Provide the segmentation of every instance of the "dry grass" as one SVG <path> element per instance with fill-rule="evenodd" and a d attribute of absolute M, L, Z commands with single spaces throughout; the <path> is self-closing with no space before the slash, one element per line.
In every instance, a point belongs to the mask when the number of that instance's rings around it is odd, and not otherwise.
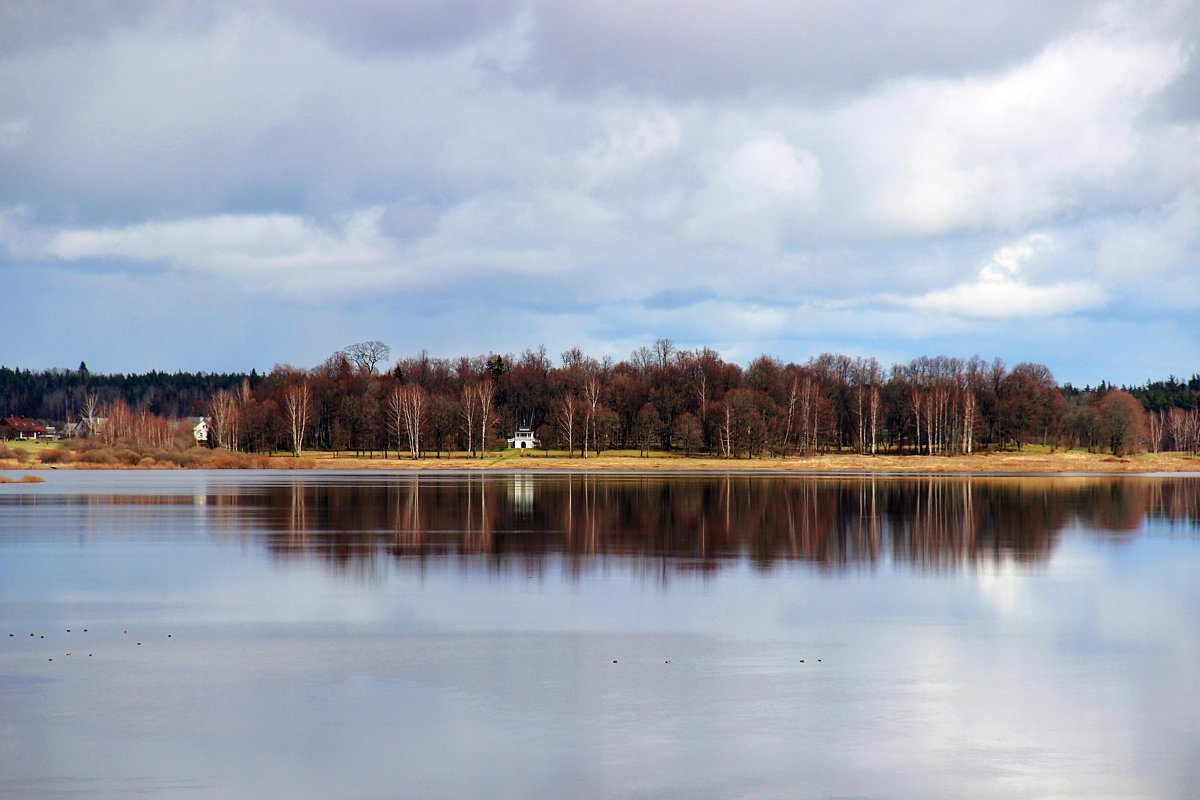
<path fill-rule="evenodd" d="M 1119 459 L 1106 454 L 1031 449 L 1025 452 L 980 453 L 964 456 L 859 455 L 846 453 L 782 458 L 727 459 L 657 453 L 643 459 L 635 453 L 607 453 L 595 458 L 568 458 L 562 453 L 514 453 L 488 454 L 484 459 L 470 459 L 458 454 L 449 457 L 420 459 L 366 458 L 310 452 L 309 457 L 314 467 L 324 469 L 453 470 L 650 471 L 702 471 L 850 473 L 961 473 L 984 474 L 1021 473 L 1108 473 L 1200 472 L 1200 458 L 1178 453 L 1143 454 Z M 271 466 L 292 460 L 288 457 L 273 457 Z"/>
<path fill-rule="evenodd" d="M 466 457 L 463 452 L 415 460 L 393 457 L 368 458 L 312 450 L 299 459 L 288 455 L 271 456 L 194 448 L 183 450 L 138 452 L 119 445 L 115 447 L 46 448 L 38 454 L 43 466 L 72 469 L 332 469 L 416 471 L 443 470 L 468 471 L 514 470 L 519 471 L 712 472 L 766 472 L 888 474 L 892 473 L 1009 474 L 1200 472 L 1200 458 L 1184 453 L 1142 454 L 1118 458 L 1106 453 L 1091 453 L 1077 450 L 1052 452 L 1046 448 L 1031 447 L 1022 452 L 986 452 L 964 456 L 862 455 L 843 453 L 778 458 L 726 459 L 655 452 L 644 458 L 635 451 L 607 451 L 599 457 L 569 458 L 561 451 L 506 452 L 489 453 L 482 459 Z M 27 458 L 17 459 L 0 455 L 0 468 L 30 468 L 36 465 Z"/>
<path fill-rule="evenodd" d="M 31 474 L 26 474 L 19 479 L 15 479 L 5 476 L 0 476 L 0 484 L 8 484 L 19 483 L 23 484 L 44 483 L 45 479 L 40 476 Z"/>
<path fill-rule="evenodd" d="M 139 450 L 120 443 L 108 446 L 96 441 L 80 441 L 42 449 L 38 459 L 43 467 L 58 469 L 169 469 L 191 468 L 198 469 L 309 469 L 315 466 L 311 459 L 281 459 L 259 454 L 236 453 L 195 447 L 181 450 Z M 31 468 L 36 466 L 26 457 L 11 458 L 11 468 Z M 6 467 L 6 453 L 0 450 L 0 468 Z"/>

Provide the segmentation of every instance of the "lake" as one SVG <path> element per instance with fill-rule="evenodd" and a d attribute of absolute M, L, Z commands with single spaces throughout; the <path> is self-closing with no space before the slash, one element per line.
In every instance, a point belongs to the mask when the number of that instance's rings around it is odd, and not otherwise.
<path fill-rule="evenodd" d="M 1192 798 L 1200 788 L 1200 477 L 849 477 L 238 472 L 44 472 L 45 484 L 0 485 L 0 798 L 129 798 Z"/>

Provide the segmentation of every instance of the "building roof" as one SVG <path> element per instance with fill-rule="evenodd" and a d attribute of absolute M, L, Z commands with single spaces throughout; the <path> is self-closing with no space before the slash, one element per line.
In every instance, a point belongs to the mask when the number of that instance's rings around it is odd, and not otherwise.
<path fill-rule="evenodd" d="M 0 425 L 9 427 L 18 432 L 27 433 L 46 433 L 46 428 L 29 418 L 8 417 L 0 420 Z"/>

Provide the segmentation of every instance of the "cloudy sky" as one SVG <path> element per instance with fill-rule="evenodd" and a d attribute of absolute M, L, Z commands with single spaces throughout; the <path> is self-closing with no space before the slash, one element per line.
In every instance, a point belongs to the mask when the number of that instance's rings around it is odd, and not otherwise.
<path fill-rule="evenodd" d="M 268 369 L 279 361 L 308 367 L 355 340 L 382 339 L 397 353 L 472 354 L 572 347 L 619 358 L 661 336 L 744 363 L 762 352 L 798 362 L 823 351 L 876 356 L 886 363 L 937 354 L 1045 362 L 1060 380 L 1134 382 L 1200 369 L 1200 2 L 1009 2 L 718 0 L 408 0 L 240 0 L 236 2 L 3 0 L 0 4 L 0 268 L 8 299 L 0 319 L 0 363 L 35 368 L 87 364 L 95 371 Z"/>

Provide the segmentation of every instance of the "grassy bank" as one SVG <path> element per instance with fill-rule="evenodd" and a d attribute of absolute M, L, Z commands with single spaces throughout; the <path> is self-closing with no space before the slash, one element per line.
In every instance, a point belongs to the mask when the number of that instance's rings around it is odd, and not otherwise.
<path fill-rule="evenodd" d="M 1107 454 L 1030 448 L 1021 452 L 989 452 L 962 456 L 862 455 L 842 453 L 782 458 L 728 459 L 655 452 L 641 458 L 637 452 L 607 452 L 598 457 L 581 459 L 558 452 L 528 454 L 516 452 L 489 454 L 484 459 L 468 459 L 461 454 L 419 460 L 388 458 L 361 458 L 320 453 L 306 453 L 315 467 L 336 469 L 465 470 L 648 471 L 736 471 L 759 472 L 771 471 L 837 473 L 1078 473 L 1200 472 L 1200 458 L 1186 454 L 1171 453 L 1143 454 L 1119 459 Z"/>
<path fill-rule="evenodd" d="M 984 452 L 965 456 L 861 455 L 850 453 L 832 453 L 781 458 L 728 459 L 655 452 L 643 457 L 636 451 L 605 451 L 601 456 L 581 459 L 559 451 L 510 451 L 486 454 L 484 458 L 470 458 L 462 452 L 415 460 L 377 453 L 372 457 L 308 450 L 299 460 L 289 455 L 249 454 L 199 448 L 180 450 L 136 450 L 119 444 L 107 448 L 94 443 L 11 442 L 0 444 L 0 469 L 175 469 L 180 468 L 231 469 L 470 470 L 637 471 L 711 471 L 847 473 L 1107 473 L 1200 472 L 1200 457 L 1179 453 L 1142 454 L 1120 458 L 1108 454 L 1030 446 L 1023 451 Z"/>
<path fill-rule="evenodd" d="M 238 453 L 197 447 L 139 448 L 120 442 L 110 445 L 94 440 L 73 440 L 64 442 L 0 442 L 0 469 L 289 469 L 307 469 L 315 466 L 310 459 L 278 458 L 263 454 Z"/>

